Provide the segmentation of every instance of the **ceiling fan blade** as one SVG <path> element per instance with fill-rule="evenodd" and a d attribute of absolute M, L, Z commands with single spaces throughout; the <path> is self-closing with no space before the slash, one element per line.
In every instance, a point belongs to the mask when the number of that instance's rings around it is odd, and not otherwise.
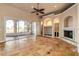
<path fill-rule="evenodd" d="M 35 8 L 34 8 L 33 9 L 37 11 L 39 10 Z"/>
<path fill-rule="evenodd" d="M 45 14 L 45 13 L 41 11 L 41 12 L 38 13 L 44 14 Z"/>
<path fill-rule="evenodd" d="M 37 11 L 33 11 L 30 13 L 35 13 Z"/>
<path fill-rule="evenodd" d="M 44 11 L 46 9 L 41 9 L 38 11 Z"/>

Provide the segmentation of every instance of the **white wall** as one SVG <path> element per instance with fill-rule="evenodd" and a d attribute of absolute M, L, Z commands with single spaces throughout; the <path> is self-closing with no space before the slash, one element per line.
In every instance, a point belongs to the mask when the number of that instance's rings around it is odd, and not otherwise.
<path fill-rule="evenodd" d="M 32 22 L 32 33 L 36 36 L 40 35 L 41 34 L 40 30 L 41 32 L 41 26 L 40 22 L 35 21 L 37 22 Z"/>
<path fill-rule="evenodd" d="M 78 51 L 79 53 L 79 5 L 78 3 L 77 10 L 77 16 L 78 18 L 76 27 L 77 27 L 76 31 L 77 29 L 76 34 L 76 38 Z"/>
<path fill-rule="evenodd" d="M 41 34 L 41 23 L 39 22 L 37 22 L 36 27 L 37 32 L 36 30 L 38 36 L 39 35 Z"/>

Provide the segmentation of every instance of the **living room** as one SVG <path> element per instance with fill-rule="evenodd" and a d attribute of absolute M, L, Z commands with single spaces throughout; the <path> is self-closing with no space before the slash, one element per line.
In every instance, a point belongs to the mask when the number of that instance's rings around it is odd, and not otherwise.
<path fill-rule="evenodd" d="M 75 3 L 18 3 L 20 4 L 14 3 L 2 3 L 4 4 L 0 4 L 0 50 L 1 48 L 0 53 L 0 55 L 56 55 L 56 56 L 58 55 L 77 55 L 77 54 L 79 51 L 79 38 L 78 40 L 79 36 L 78 37 L 79 33 L 79 25 L 78 27 L 79 23 L 79 4 Z M 59 52 L 59 54 L 56 50 L 56 54 L 54 54 L 55 52 L 54 53 L 49 51 L 53 49 L 53 47 L 58 47 L 55 49 L 59 48 L 59 51 L 64 51 L 64 52 Z M 64 54 L 65 50 L 66 52 L 66 50 L 62 47 L 68 48 L 66 49 L 70 49 L 71 50 L 67 50 L 67 52 L 67 54 Z M 29 47 L 27 48 L 31 49 L 31 46 L 33 50 L 29 50 L 26 48 L 24 47 Z M 41 52 L 45 50 L 45 49 L 47 50 L 43 53 Z M 45 42 L 44 46 L 43 44 L 42 46 L 43 42 Z M 61 47 L 63 46 L 61 45 L 67 45 L 65 46 Z M 16 50 L 18 52 L 13 52 Z M 14 42 L 17 41 L 18 43 Z M 17 49 L 15 48 L 14 47 L 17 47 Z M 33 46 L 30 45 L 34 44 L 33 45 Z M 68 53 L 70 51 L 72 52 Z M 56 45 L 58 46 L 53 46 Z M 26 41 L 28 42 L 25 42 Z M 15 43 L 12 43 L 13 42 Z M 55 42 L 57 43 L 54 43 Z M 45 45 L 46 44 L 48 45 Z M 13 48 L 12 46 L 13 45 Z M 49 46 L 50 45 L 52 46 Z"/>

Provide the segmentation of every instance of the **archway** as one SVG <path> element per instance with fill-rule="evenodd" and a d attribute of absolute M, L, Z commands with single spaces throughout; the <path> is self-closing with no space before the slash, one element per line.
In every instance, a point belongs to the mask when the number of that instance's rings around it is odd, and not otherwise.
<path fill-rule="evenodd" d="M 59 37 L 59 19 L 57 18 L 55 18 L 53 22 L 54 24 L 54 37 Z"/>
<path fill-rule="evenodd" d="M 52 19 L 50 18 L 46 18 L 43 22 L 43 28 L 44 26 L 43 33 L 46 37 L 47 36 L 52 36 Z"/>

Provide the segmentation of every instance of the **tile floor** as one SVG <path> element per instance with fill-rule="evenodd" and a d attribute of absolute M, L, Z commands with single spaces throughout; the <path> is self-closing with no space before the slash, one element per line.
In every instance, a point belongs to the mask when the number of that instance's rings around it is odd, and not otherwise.
<path fill-rule="evenodd" d="M 9 41 L 5 43 L 0 44 L 0 55 L 3 56 L 73 56 L 77 55 L 77 52 L 76 47 L 66 42 L 61 40 L 61 39 L 56 38 L 52 38 L 40 37 L 36 37 L 38 38 L 31 36 L 29 37 L 18 37 L 18 39 L 16 40 Z"/>

